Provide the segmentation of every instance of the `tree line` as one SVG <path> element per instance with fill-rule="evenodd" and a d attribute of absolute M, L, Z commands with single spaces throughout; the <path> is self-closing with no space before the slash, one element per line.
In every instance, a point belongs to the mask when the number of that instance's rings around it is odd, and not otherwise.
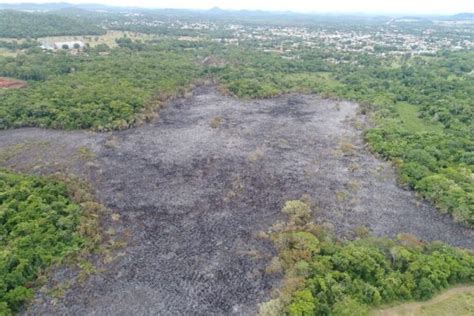
<path fill-rule="evenodd" d="M 323 227 L 314 224 L 311 220 L 311 209 L 305 201 L 287 201 L 282 211 L 288 215 L 288 220 L 285 225 L 275 226 L 269 236 L 279 253 L 270 263 L 266 270 L 267 274 L 282 273 L 284 277 L 279 293 L 280 296 L 260 305 L 259 315 L 289 315 L 296 316 L 319 315 L 368 315 L 371 308 L 384 304 L 409 300 L 427 300 L 440 291 L 458 283 L 471 283 L 474 279 L 474 256 L 470 251 L 453 248 L 439 242 L 425 243 L 410 235 L 399 235 L 396 240 L 370 237 L 365 229 L 358 229 L 359 237 L 353 240 L 343 241 L 337 239 Z"/>
<path fill-rule="evenodd" d="M 9 38 L 34 38 L 50 36 L 73 35 L 100 35 L 105 34 L 105 30 L 95 24 L 72 17 L 68 17 L 56 14 L 46 13 L 33 13 L 9 10 L 0 10 L 0 37 Z"/>

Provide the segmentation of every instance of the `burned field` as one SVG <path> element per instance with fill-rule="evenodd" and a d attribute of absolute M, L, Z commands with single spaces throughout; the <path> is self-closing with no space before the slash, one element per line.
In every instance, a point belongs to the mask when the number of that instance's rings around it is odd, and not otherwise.
<path fill-rule="evenodd" d="M 0 166 L 22 171 L 49 173 L 61 170 L 83 177 L 93 185 L 101 202 L 120 215 L 124 230 L 130 231 L 130 241 L 123 250 L 124 255 L 112 262 L 106 271 L 92 276 L 84 284 L 72 286 L 54 305 L 50 299 L 42 297 L 29 307 L 25 314 L 177 314 L 253 314 L 258 303 L 268 298 L 271 289 L 278 281 L 264 274 L 265 266 L 274 254 L 270 244 L 257 236 L 283 217 L 279 211 L 286 200 L 303 198 L 311 200 L 316 223 L 327 223 L 338 235 L 351 237 L 356 227 L 365 226 L 375 235 L 393 237 L 400 233 L 411 233 L 425 240 L 440 240 L 455 246 L 474 248 L 472 231 L 459 225 L 396 185 L 394 173 L 389 164 L 375 158 L 364 147 L 358 127 L 363 120 L 357 113 L 357 104 L 323 99 L 315 96 L 289 95 L 269 100 L 243 101 L 223 96 L 210 87 L 202 87 L 195 90 L 192 97 L 174 100 L 160 114 L 160 119 L 136 129 L 106 134 L 25 129 L 0 131 Z"/>

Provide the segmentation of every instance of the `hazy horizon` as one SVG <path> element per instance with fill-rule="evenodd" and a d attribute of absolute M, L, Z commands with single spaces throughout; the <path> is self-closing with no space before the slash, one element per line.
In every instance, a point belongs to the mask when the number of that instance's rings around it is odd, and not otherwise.
<path fill-rule="evenodd" d="M 136 7 L 162 9 L 166 8 L 187 9 L 210 9 L 214 7 L 230 10 L 246 10 L 285 11 L 289 11 L 305 13 L 354 13 L 377 14 L 425 14 L 448 15 L 463 12 L 474 12 L 474 2 L 470 0 L 457 0 L 437 2 L 424 0 L 404 0 L 373 1 L 363 0 L 356 2 L 348 0 L 334 0 L 329 3 L 314 1 L 310 3 L 306 1 L 296 0 L 289 2 L 280 0 L 270 1 L 265 0 L 258 2 L 247 0 L 236 1 L 222 0 L 203 0 L 198 2 L 189 0 L 181 1 L 176 1 L 164 0 L 158 2 L 150 0 L 139 0 L 132 2 L 124 0 L 110 0 L 48 1 L 38 0 L 28 1 L 6 0 L 0 1 L 1 4 L 39 3 L 39 4 L 64 2 L 74 4 L 101 4 L 115 6 Z"/>

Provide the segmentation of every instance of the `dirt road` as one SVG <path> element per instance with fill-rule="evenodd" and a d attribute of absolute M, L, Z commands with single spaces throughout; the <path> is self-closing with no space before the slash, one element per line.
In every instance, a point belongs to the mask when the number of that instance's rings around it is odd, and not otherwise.
<path fill-rule="evenodd" d="M 172 101 L 155 122 L 135 129 L 107 134 L 21 129 L 0 132 L 0 165 L 22 171 L 45 173 L 62 170 L 82 176 L 92 183 L 102 203 L 121 215 L 123 226 L 131 232 L 131 240 L 124 250 L 125 255 L 111 264 L 107 271 L 92 277 L 82 286 L 73 286 L 54 306 L 49 299 L 42 299 L 28 309 L 25 314 L 116 315 L 188 315 L 253 314 L 258 303 L 267 299 L 273 281 L 264 275 L 263 270 L 272 254 L 271 247 L 256 236 L 259 231 L 266 230 L 281 217 L 280 210 L 285 200 L 301 198 L 305 193 L 313 201 L 316 221 L 331 223 L 339 235 L 350 234 L 356 226 L 367 226 L 376 235 L 392 237 L 401 232 L 413 233 L 425 240 L 442 240 L 450 244 L 474 249 L 473 232 L 456 224 L 447 216 L 440 215 L 430 206 L 417 200 L 413 193 L 397 188 L 393 171 L 387 163 L 379 161 L 364 149 L 357 125 L 356 104 L 322 99 L 315 96 L 289 95 L 270 100 L 244 101 L 222 96 L 211 87 L 195 89 L 193 97 Z"/>

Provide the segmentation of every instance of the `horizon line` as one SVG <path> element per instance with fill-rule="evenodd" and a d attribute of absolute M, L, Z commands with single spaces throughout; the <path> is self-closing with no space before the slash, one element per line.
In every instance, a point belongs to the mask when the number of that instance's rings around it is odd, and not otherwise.
<path fill-rule="evenodd" d="M 338 11 L 332 10 L 328 11 L 308 10 L 287 10 L 263 9 L 248 9 L 242 8 L 238 9 L 234 8 L 223 8 L 218 6 L 214 6 L 209 8 L 177 7 L 163 7 L 140 5 L 133 5 L 135 6 L 116 4 L 109 4 L 98 2 L 85 2 L 83 3 L 62 1 L 40 2 L 32 2 L 24 1 L 8 3 L 2 2 L 0 0 L 0 5 L 14 6 L 17 5 L 38 5 L 36 6 L 59 4 L 65 4 L 73 6 L 78 6 L 97 5 L 112 8 L 155 10 L 178 10 L 201 11 L 206 12 L 214 9 L 231 12 L 247 11 L 252 12 L 284 13 L 303 14 L 315 14 L 338 15 L 345 15 L 349 14 L 360 15 L 406 15 L 431 16 L 450 16 L 458 14 L 474 14 L 474 11 L 458 11 L 450 13 L 446 13 L 434 11 L 433 12 L 407 11 Z"/>

